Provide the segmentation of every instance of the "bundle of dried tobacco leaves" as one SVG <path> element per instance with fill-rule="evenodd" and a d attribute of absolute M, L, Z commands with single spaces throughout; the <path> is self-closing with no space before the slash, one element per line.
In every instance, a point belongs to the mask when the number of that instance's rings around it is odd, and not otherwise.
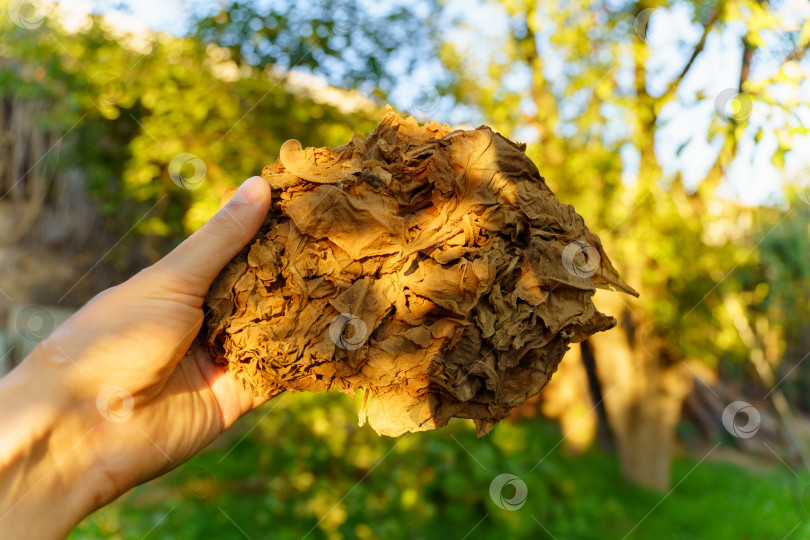
<path fill-rule="evenodd" d="M 572 206 L 559 203 L 521 147 L 486 127 L 464 131 L 433 123 L 421 126 L 412 118 L 404 119 L 388 109 L 378 127 L 366 138 L 356 134 L 348 144 L 335 148 L 304 148 L 295 140 L 281 147 L 280 159 L 261 173 L 273 189 L 273 205 L 257 237 L 222 272 L 205 299 L 210 310 L 204 329 L 208 343 L 257 395 L 276 395 L 286 390 L 355 392 L 358 388 L 375 397 L 367 410 L 369 424 L 379 433 L 391 436 L 444 426 L 452 416 L 474 419 L 479 437 L 545 386 L 569 345 L 615 325 L 615 320 L 596 311 L 592 302 L 595 287 L 614 288 L 636 294 L 616 273 L 596 236 L 590 232 Z M 365 421 L 365 401 L 359 417 Z"/>

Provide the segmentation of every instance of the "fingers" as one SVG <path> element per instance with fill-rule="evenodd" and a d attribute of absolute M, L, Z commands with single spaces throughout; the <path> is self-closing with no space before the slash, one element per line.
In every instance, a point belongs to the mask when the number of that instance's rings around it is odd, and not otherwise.
<path fill-rule="evenodd" d="M 243 383 L 234 376 L 226 372 L 223 366 L 216 364 L 207 355 L 199 354 L 194 357 L 201 372 L 219 405 L 222 418 L 222 431 L 229 427 L 239 418 L 267 401 L 270 397 L 255 397 L 250 390 L 246 389 Z"/>
<path fill-rule="evenodd" d="M 203 297 L 222 268 L 254 237 L 269 210 L 270 202 L 270 186 L 262 178 L 254 176 L 245 181 L 226 204 L 202 227 L 161 260 L 153 266 L 154 270 L 164 273 L 181 283 L 185 293 Z"/>

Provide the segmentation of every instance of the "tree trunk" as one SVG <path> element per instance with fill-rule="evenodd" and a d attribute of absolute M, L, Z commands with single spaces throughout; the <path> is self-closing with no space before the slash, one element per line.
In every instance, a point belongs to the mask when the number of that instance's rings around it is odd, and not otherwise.
<path fill-rule="evenodd" d="M 645 319 L 639 308 L 634 314 L 622 304 L 623 300 L 614 295 L 597 293 L 596 302 L 601 311 L 612 314 L 621 321 L 617 328 L 591 337 L 589 343 L 593 351 L 607 414 L 616 442 L 623 474 L 626 479 L 650 489 L 665 490 L 670 486 L 670 471 L 676 428 L 684 398 L 691 389 L 692 380 L 682 363 L 672 361 L 667 351 L 660 350 L 653 322 Z"/>
<path fill-rule="evenodd" d="M 570 349 L 565 355 L 553 377 L 540 395 L 542 400 L 542 411 L 545 416 L 558 420 L 564 437 L 564 449 L 574 453 L 583 452 L 593 441 L 596 434 L 598 417 L 589 390 L 587 374 L 582 359 L 580 344 L 572 344 Z"/>

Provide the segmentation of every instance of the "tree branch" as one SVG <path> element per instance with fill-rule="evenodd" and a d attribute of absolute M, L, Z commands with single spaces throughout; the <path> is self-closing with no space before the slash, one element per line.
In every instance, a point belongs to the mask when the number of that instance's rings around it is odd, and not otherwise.
<path fill-rule="evenodd" d="M 669 84 L 662 98 L 669 99 L 675 95 L 683 80 L 687 75 L 698 57 L 704 49 L 708 36 L 719 18 L 720 14 L 719 8 L 704 25 L 702 34 L 700 39 L 695 46 L 691 55 L 678 77 Z"/>
<path fill-rule="evenodd" d="M 743 93 L 743 85 L 748 79 L 750 72 L 750 65 L 752 61 L 755 48 L 749 41 L 743 38 L 743 51 L 739 81 L 738 88 L 738 93 Z"/>
<path fill-rule="evenodd" d="M 808 42 L 802 45 L 801 45 L 786 56 L 782 63 L 782 65 L 790 61 L 795 61 L 800 62 L 804 57 L 808 50 L 810 50 L 810 39 Z"/>

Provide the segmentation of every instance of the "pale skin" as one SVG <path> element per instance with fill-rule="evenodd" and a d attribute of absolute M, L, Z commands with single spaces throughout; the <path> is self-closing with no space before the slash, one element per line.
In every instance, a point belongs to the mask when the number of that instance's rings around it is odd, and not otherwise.
<path fill-rule="evenodd" d="M 219 272 L 254 236 L 270 206 L 270 187 L 259 177 L 247 179 L 233 198 L 211 220 L 168 255 L 125 282 L 99 294 L 35 348 L 24 361 L 0 381 L 0 538 L 63 538 L 85 516 L 134 487 L 176 467 L 204 448 L 239 418 L 262 403 L 213 360 L 206 348 L 191 345 L 202 323 L 204 295 Z"/>

